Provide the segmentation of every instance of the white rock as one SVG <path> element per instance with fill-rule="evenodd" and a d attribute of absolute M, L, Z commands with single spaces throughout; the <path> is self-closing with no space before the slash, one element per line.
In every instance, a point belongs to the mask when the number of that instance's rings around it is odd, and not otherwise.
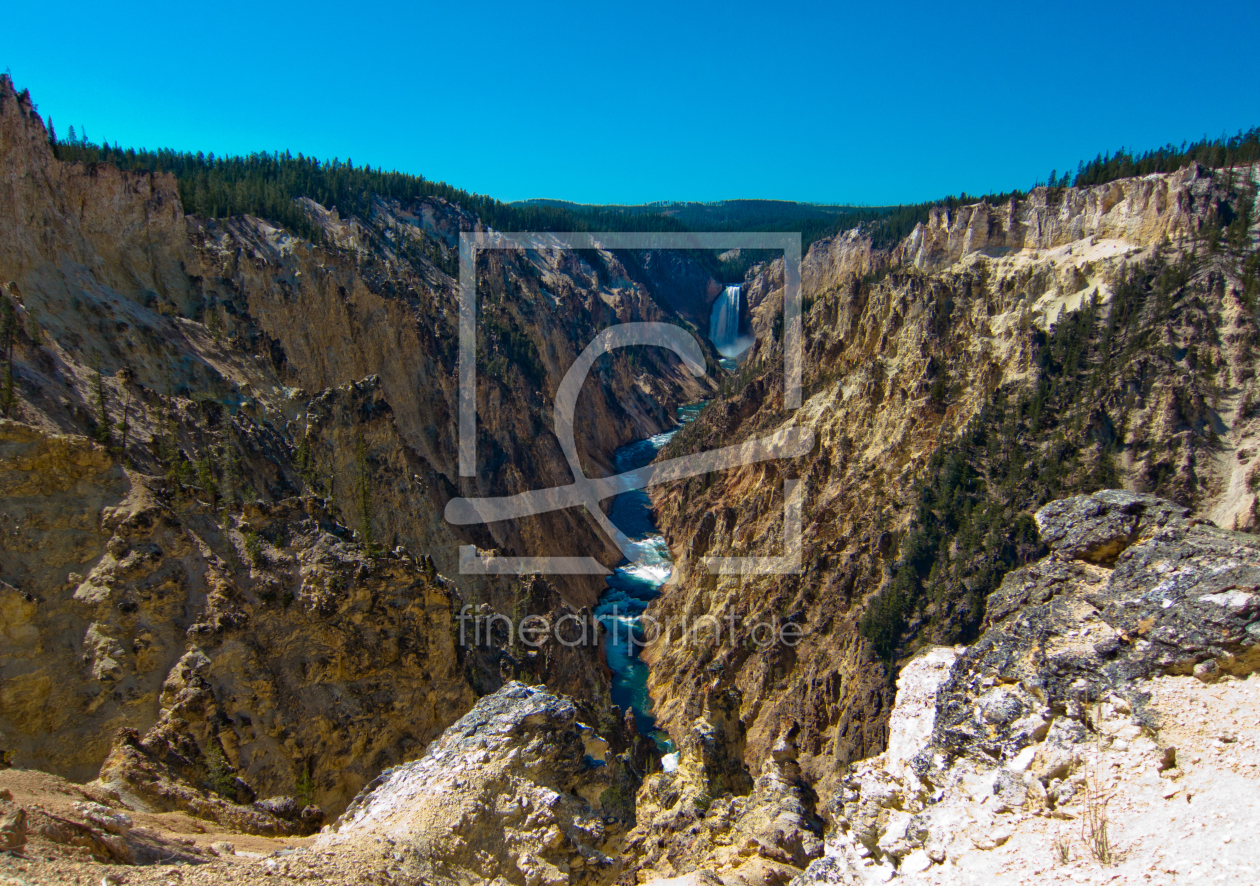
<path fill-rule="evenodd" d="M 1013 829 L 1009 827 L 997 827 L 970 838 L 977 849 L 988 851 L 1003 845 L 1013 836 Z"/>
<path fill-rule="evenodd" d="M 885 831 L 878 841 L 879 848 L 885 852 L 889 852 L 896 844 L 905 840 L 907 828 L 912 817 L 908 812 L 900 811 L 893 811 L 889 816 L 887 827 Z"/>
<path fill-rule="evenodd" d="M 1007 768 L 1014 772 L 1025 772 L 1031 764 L 1037 753 L 1037 745 L 1031 745 L 1023 749 L 1023 750 L 1007 764 Z"/>
<path fill-rule="evenodd" d="M 920 873 L 927 870 L 931 866 L 932 862 L 926 851 L 920 849 L 912 852 L 904 858 L 900 866 L 899 870 L 901 874 L 913 874 Z"/>
<path fill-rule="evenodd" d="M 1227 608 L 1241 610 L 1246 608 L 1251 602 L 1254 595 L 1243 591 L 1233 591 L 1201 596 L 1199 598 L 1200 602 L 1209 602 Z"/>
<path fill-rule="evenodd" d="M 963 788 L 973 801 L 980 802 L 992 794 L 993 784 L 992 773 L 978 773 L 964 772 L 961 779 L 961 784 Z"/>
<path fill-rule="evenodd" d="M 936 691 L 948 676 L 954 663 L 966 647 L 931 647 L 903 667 L 897 681 L 897 693 L 895 705 L 889 721 L 889 735 L 886 757 L 889 763 L 902 762 L 911 758 L 928 744 L 934 724 Z"/>

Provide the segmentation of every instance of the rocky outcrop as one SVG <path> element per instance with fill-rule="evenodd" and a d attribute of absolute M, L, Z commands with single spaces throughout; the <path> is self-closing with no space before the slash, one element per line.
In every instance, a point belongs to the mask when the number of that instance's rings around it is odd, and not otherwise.
<path fill-rule="evenodd" d="M 1133 877 L 1142 876 L 1160 841 L 1149 842 L 1118 813 L 1171 818 L 1166 803 L 1179 795 L 1200 758 L 1188 747 L 1239 741 L 1236 731 L 1198 718 L 1181 700 L 1196 693 L 1178 680 L 1203 687 L 1221 680 L 1238 682 L 1260 669 L 1260 571 L 1260 537 L 1218 529 L 1171 502 L 1115 490 L 1051 503 L 1037 512 L 1038 523 L 1052 550 L 1046 558 L 1009 574 L 990 605 L 987 630 L 969 649 L 932 649 L 902 668 L 888 751 L 852 767 L 828 809 L 833 821 L 828 855 L 797 883 L 884 881 L 894 875 L 931 880 L 941 864 L 973 872 L 989 866 L 986 854 L 1013 840 L 1031 854 L 1049 822 L 1085 821 L 1084 846 L 1060 834 L 1065 857 L 1082 854 L 1094 864 L 1116 865 L 1125 853 L 1143 853 L 1148 861 L 1133 865 Z M 1114 854 L 1096 840 L 1110 802 Z M 1195 783 L 1229 780 L 1236 775 L 1209 767 Z M 1116 777 L 1116 769 L 1135 773 L 1131 780 Z"/>
<path fill-rule="evenodd" d="M 183 642 L 184 610 L 191 593 L 182 568 L 184 560 L 200 558 L 193 544 L 142 485 L 102 448 L 82 437 L 50 434 L 10 421 L 0 422 L 0 480 L 5 498 L 6 584 L 0 587 L 7 647 L 0 668 L 0 743 L 18 765 L 60 771 L 85 780 L 93 777 L 105 756 L 113 730 L 128 724 L 147 729 L 155 717 L 158 691 Z"/>
<path fill-rule="evenodd" d="M 989 604 L 986 634 L 958 661 L 944 685 L 933 735 L 934 745 L 952 757 L 961 753 L 1009 759 L 1047 732 L 1056 713 L 1077 712 L 1117 694 L 1140 712 L 1135 685 L 1157 674 L 1193 674 L 1209 682 L 1224 674 L 1247 676 L 1260 666 L 1260 539 L 1189 519 L 1188 510 L 1154 497 L 1106 491 L 1050 504 L 1037 513 L 1038 524 L 1052 551 L 1048 558 L 1009 574 Z"/>
<path fill-rule="evenodd" d="M 12 794 L 0 798 L 0 851 L 20 853 L 26 845 L 27 837 L 27 814 L 25 809 L 12 803 Z"/>
<path fill-rule="evenodd" d="M 378 853 L 393 859 L 396 876 L 424 881 L 530 884 L 610 883 L 622 867 L 617 851 L 620 838 L 632 822 L 632 796 L 637 783 L 625 760 L 609 754 L 608 743 L 580 721 L 573 701 L 514 681 L 482 699 L 417 760 L 385 771 L 353 802 L 331 833 L 320 837 L 315 848 L 327 852 Z"/>
<path fill-rule="evenodd" d="M 93 786 L 78 786 L 48 774 L 32 771 L 6 770 L 0 777 L 6 787 L 0 788 L 0 863 L 9 879 L 45 883 L 73 882 L 83 872 L 121 880 L 113 865 L 137 870 L 134 866 L 173 865 L 203 865 L 216 859 L 217 853 L 191 839 L 158 827 L 160 819 L 127 809 L 117 796 Z M 33 863 L 41 869 L 30 870 Z"/>
<path fill-rule="evenodd" d="M 710 691 L 703 712 L 681 741 L 679 752 L 664 757 L 664 770 L 647 776 L 637 798 L 637 826 L 627 837 L 624 853 L 636 863 L 638 882 L 669 883 L 684 875 L 697 882 L 744 886 L 785 883 L 822 853 L 821 821 L 814 813 L 814 795 L 801 778 L 794 728 L 784 731 L 759 777 L 752 779 L 744 768 L 744 727 L 739 717 L 741 699 L 735 690 Z"/>
<path fill-rule="evenodd" d="M 1210 174 L 1196 163 L 1176 173 L 1150 175 L 1087 188 L 1036 188 L 1023 199 L 1013 199 L 999 206 L 983 202 L 951 210 L 938 206 L 894 251 L 894 261 L 925 271 L 940 270 L 975 252 L 997 257 L 1022 250 L 1048 250 L 1091 238 L 1136 243 L 1155 243 L 1162 239 L 1175 240 L 1198 234 L 1203 221 L 1202 204 L 1212 197 L 1213 187 Z"/>
<path fill-rule="evenodd" d="M 412 756 L 474 700 L 455 642 L 453 588 L 406 554 L 371 555 L 313 499 L 254 504 L 230 520 L 199 504 L 170 507 L 143 476 L 118 468 L 103 448 L 80 438 L 49 436 L 9 422 L 4 467 L 15 524 L 8 549 L 26 543 L 24 587 L 42 587 L 33 577 L 57 574 L 39 597 L 11 586 L 1 589 L 12 639 L 3 663 L 4 748 L 21 764 L 93 778 L 120 728 L 146 733 L 141 745 L 199 787 L 207 784 L 231 800 L 306 793 L 306 801 L 337 812 L 382 767 Z M 87 471 L 94 496 L 113 490 L 113 501 L 94 514 L 92 496 L 75 493 L 76 471 Z M 127 781 L 126 766 L 120 761 L 106 765 L 108 780 Z M 142 798 L 142 785 L 124 789 Z"/>
<path fill-rule="evenodd" d="M 255 792 L 245 779 L 234 775 L 222 752 L 210 744 L 204 756 L 195 741 L 168 727 L 143 737 L 131 729 L 120 730 L 95 782 L 91 783 L 131 811 L 154 813 L 184 812 L 237 833 L 276 836 L 311 833 L 323 823 L 325 814 L 304 785 L 302 800 L 286 795 L 254 800 Z"/>

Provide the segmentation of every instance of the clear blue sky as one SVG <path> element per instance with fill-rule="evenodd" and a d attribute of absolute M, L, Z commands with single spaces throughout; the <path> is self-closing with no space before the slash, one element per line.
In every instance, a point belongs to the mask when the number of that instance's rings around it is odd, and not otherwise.
<path fill-rule="evenodd" d="M 1260 3 L 1121 2 L 849 3 L 396 3 L 83 3 L 67 0 L 58 4 L 17 3 L 6 8 L 0 61 L 63 134 L 70 124 L 124 145 L 230 152 L 282 149 L 412 172 L 506 200 L 549 196 L 584 202 L 632 202 L 762 197 L 824 202 L 894 203 L 1020 187 L 1117 145 L 1148 147 L 1260 125 Z"/>

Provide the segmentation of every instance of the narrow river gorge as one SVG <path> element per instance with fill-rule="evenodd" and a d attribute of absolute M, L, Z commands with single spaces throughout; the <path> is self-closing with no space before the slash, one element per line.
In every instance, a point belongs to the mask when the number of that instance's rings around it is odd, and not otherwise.
<path fill-rule="evenodd" d="M 605 631 L 603 637 L 606 660 L 613 672 L 612 701 L 623 709 L 633 709 L 639 733 L 650 736 L 664 754 L 675 750 L 666 732 L 658 728 L 652 713 L 652 700 L 647 689 L 648 667 L 639 657 L 643 636 L 642 616 L 650 601 L 656 598 L 673 573 L 673 562 L 669 547 L 656 525 L 651 500 L 645 489 L 624 492 L 614 499 L 610 513 L 611 520 L 631 540 L 637 555 L 616 568 L 594 612 Z M 728 285 L 711 307 L 710 339 L 721 356 L 720 364 L 730 372 L 738 368 L 738 360 L 752 343 L 752 337 L 741 333 L 741 284 Z M 649 464 L 676 433 L 699 414 L 705 402 L 686 404 L 678 409 L 679 424 L 671 430 L 620 447 L 614 454 L 614 467 L 619 474 Z"/>
<path fill-rule="evenodd" d="M 642 635 L 641 617 L 649 602 L 658 596 L 661 588 L 671 577 L 673 565 L 670 549 L 655 523 L 650 497 L 646 490 L 638 489 L 620 494 L 614 498 L 609 517 L 631 540 L 638 554 L 634 565 L 628 561 L 617 567 L 607 581 L 608 588 L 601 596 L 594 613 L 605 630 L 603 637 L 606 659 L 613 672 L 612 701 L 623 709 L 633 709 L 640 733 L 651 737 L 662 752 L 672 752 L 673 746 L 666 733 L 658 729 L 652 714 L 652 702 L 647 689 L 648 666 L 638 658 Z M 649 464 L 673 436 L 699 413 L 705 403 L 693 403 L 678 409 L 679 424 L 671 430 L 620 447 L 614 454 L 614 467 L 619 474 Z"/>

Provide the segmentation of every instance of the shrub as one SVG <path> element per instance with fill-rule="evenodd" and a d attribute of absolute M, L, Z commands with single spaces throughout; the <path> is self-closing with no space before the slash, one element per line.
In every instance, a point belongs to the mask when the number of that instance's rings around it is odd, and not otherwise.
<path fill-rule="evenodd" d="M 262 565 L 264 561 L 263 549 L 261 536 L 257 532 L 248 530 L 243 533 L 245 553 L 250 562 L 256 565 Z"/>
<path fill-rule="evenodd" d="M 236 780 L 221 747 L 216 739 L 212 739 L 205 748 L 206 776 L 205 784 L 206 788 L 232 802 L 237 802 Z"/>

